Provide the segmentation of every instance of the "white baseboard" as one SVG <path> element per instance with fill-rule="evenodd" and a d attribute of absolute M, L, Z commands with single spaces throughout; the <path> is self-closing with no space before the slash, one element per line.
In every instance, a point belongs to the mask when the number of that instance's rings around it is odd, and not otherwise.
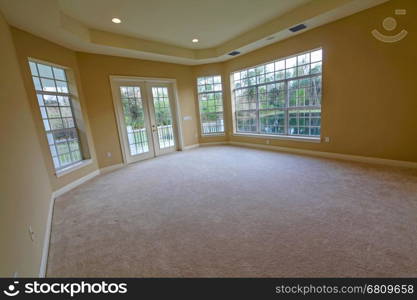
<path fill-rule="evenodd" d="M 230 141 L 229 144 L 232 145 L 247 147 L 265 149 L 269 150 L 285 152 L 305 155 L 316 156 L 325 158 L 336 159 L 351 161 L 366 163 L 383 165 L 399 167 L 417 168 L 417 163 L 415 162 L 394 160 L 362 156 L 343 154 L 331 152 L 327 152 L 294 148 L 276 146 L 257 144 L 238 142 Z"/>
<path fill-rule="evenodd" d="M 231 143 L 228 141 L 223 141 L 221 142 L 213 142 L 201 143 L 199 144 L 201 148 L 202 147 L 206 146 L 219 145 L 226 145 Z"/>
<path fill-rule="evenodd" d="M 39 275 L 40 278 L 44 278 L 46 275 L 47 263 L 49 251 L 50 238 L 51 234 L 52 221 L 53 213 L 53 209 L 55 200 L 55 196 L 53 192 L 52 193 L 50 199 L 49 207 L 46 225 L 45 227 L 45 231 L 43 244 L 41 261 Z"/>
<path fill-rule="evenodd" d="M 190 150 L 196 148 L 197 148 L 201 145 L 199 144 L 192 144 L 194 145 L 184 146 L 182 149 L 182 151 Z"/>
<path fill-rule="evenodd" d="M 43 244 L 41 261 L 39 273 L 39 277 L 43 278 L 46 276 L 47 260 L 48 260 L 49 248 L 51 232 L 53 212 L 54 207 L 55 199 L 60 196 L 100 174 L 99 169 L 90 173 L 83 177 L 78 179 L 63 187 L 56 191 L 52 192 L 50 200 L 47 220 L 46 224 Z"/>
<path fill-rule="evenodd" d="M 374 164 L 392 166 L 396 167 L 417 168 L 417 162 L 403 161 L 361 156 L 355 155 L 343 154 L 331 152 L 327 152 L 312 150 L 307 150 L 303 149 L 286 147 L 267 145 L 260 144 L 239 142 L 231 141 L 224 141 L 222 142 L 216 142 L 200 143 L 199 145 L 200 147 L 216 145 L 233 145 L 237 146 L 270 150 L 274 151 L 285 152 L 304 155 L 314 156 L 332 159 L 337 159 L 351 161 Z"/>
<path fill-rule="evenodd" d="M 78 179 L 63 187 L 55 191 L 54 194 L 55 198 L 60 196 L 71 190 L 89 180 L 95 177 L 100 174 L 100 170 L 96 170 L 92 172 L 83 177 Z"/>
<path fill-rule="evenodd" d="M 120 164 L 116 164 L 105 167 L 100 169 L 100 174 L 105 174 L 121 168 L 126 165 L 122 164 L 121 162 Z"/>

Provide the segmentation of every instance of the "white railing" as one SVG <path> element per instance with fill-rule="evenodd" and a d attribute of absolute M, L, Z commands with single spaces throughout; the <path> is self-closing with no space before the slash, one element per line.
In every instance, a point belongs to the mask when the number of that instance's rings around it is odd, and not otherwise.
<path fill-rule="evenodd" d="M 159 145 L 161 149 L 174 146 L 174 140 L 173 129 L 172 125 L 165 125 L 161 126 L 158 126 L 157 130 L 158 130 Z"/>
<path fill-rule="evenodd" d="M 158 126 L 157 129 L 160 148 L 165 148 L 170 147 L 175 145 L 174 140 L 173 129 L 172 125 L 165 125 L 161 126 Z M 132 129 L 132 126 L 127 126 L 128 140 L 130 145 L 135 144 L 147 143 L 148 139 L 147 138 L 146 128 L 136 129 Z"/>
<path fill-rule="evenodd" d="M 202 132 L 203 134 L 218 133 L 224 132 L 224 124 L 223 119 L 220 123 L 216 122 L 203 122 L 202 125 Z"/>

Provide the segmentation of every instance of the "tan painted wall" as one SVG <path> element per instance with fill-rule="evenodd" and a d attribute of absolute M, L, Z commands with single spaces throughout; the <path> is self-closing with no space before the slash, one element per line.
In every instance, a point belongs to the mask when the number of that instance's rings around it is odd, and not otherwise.
<path fill-rule="evenodd" d="M 417 75 L 417 20 L 415 16 L 417 0 L 396 0 L 370 9 L 247 54 L 223 63 L 226 85 L 229 86 L 229 74 L 233 71 L 263 63 L 290 55 L 323 46 L 324 59 L 323 77 L 322 136 L 330 136 L 330 143 L 314 143 L 279 140 L 271 140 L 271 145 L 340 153 L 417 162 Z M 375 27 L 384 33 L 381 23 L 387 15 L 395 17 L 398 22 L 398 29 L 395 33 L 404 28 L 410 33 L 404 40 L 394 44 L 383 43 L 375 39 L 370 33 Z M 231 141 L 265 144 L 266 138 L 255 138 L 231 136 Z M 194 67 L 194 72 L 200 74 L 213 72 L 211 65 Z M 409 13 L 404 16 L 394 16 L 395 8 L 405 8 Z M 226 94 L 225 102 L 230 113 L 230 94 Z M 231 124 L 231 113 L 227 116 L 229 128 Z M 204 142 L 210 140 L 206 138 L 199 141 Z M 222 70 L 218 67 L 216 73 Z"/>
<path fill-rule="evenodd" d="M 369 33 L 375 27 L 381 29 L 381 21 L 387 16 L 393 15 L 393 11 L 398 5 L 412 10 L 416 6 L 416 2 L 411 0 L 399 0 L 394 3 L 390 2 L 365 11 L 225 62 L 191 67 L 182 65 L 84 53 L 76 53 L 16 29 L 13 32 L 26 79 L 26 85 L 32 90 L 30 78 L 26 63 L 26 56 L 32 56 L 71 67 L 81 76 L 79 87 L 86 100 L 83 111 L 88 113 L 99 167 L 104 167 L 123 162 L 122 158 L 113 106 L 109 79 L 110 75 L 175 78 L 178 82 L 179 96 L 182 116 L 192 116 L 192 121 L 178 120 L 182 123 L 185 145 L 229 140 L 265 144 L 265 138 L 251 138 L 231 136 L 232 125 L 231 100 L 229 86 L 229 73 L 235 70 L 262 63 L 321 46 L 324 50 L 323 93 L 322 136 L 329 136 L 332 142 L 316 144 L 312 143 L 278 140 L 271 140 L 272 145 L 402 160 L 417 161 L 416 140 L 410 138 L 416 125 L 412 110 L 415 106 L 416 91 L 413 87 L 412 64 L 408 62 L 415 60 L 416 36 L 412 34 L 416 26 L 411 14 L 399 17 L 400 25 L 409 30 L 409 37 L 397 44 L 385 44 L 375 40 Z M 223 75 L 225 114 L 227 131 L 225 137 L 201 137 L 196 90 L 196 76 L 219 74 Z M 61 186 L 79 177 L 81 173 L 87 174 L 91 170 L 86 168 L 80 172 L 71 174 L 66 179 L 58 180 L 53 176 L 54 186 Z M 397 99 L 397 105 L 392 105 L 393 98 Z M 52 167 L 48 152 L 48 164 Z M 111 152 L 112 156 L 108 157 L 106 152 Z"/>
<path fill-rule="evenodd" d="M 118 135 L 110 84 L 109 75 L 116 75 L 146 77 L 171 78 L 177 79 L 177 83 L 180 109 L 182 116 L 191 116 L 193 120 L 177 120 L 182 123 L 184 140 L 184 146 L 198 144 L 198 133 L 196 119 L 196 111 L 194 95 L 193 77 L 190 67 L 181 65 L 125 58 L 101 55 L 82 53 L 77 53 L 77 56 L 81 74 L 83 87 L 87 101 L 87 106 L 96 149 L 97 156 L 100 168 L 121 163 L 122 159 L 121 148 Z M 108 157 L 106 152 L 111 152 L 112 156 Z"/>
<path fill-rule="evenodd" d="M 28 33 L 12 27 L 13 40 L 15 44 L 20 65 L 22 71 L 24 84 L 29 97 L 37 129 L 37 133 L 40 140 L 50 180 L 54 191 L 98 169 L 98 167 L 95 155 L 95 149 L 89 125 L 89 122 L 85 100 L 79 74 L 77 59 L 75 52 Z M 77 87 L 87 135 L 89 149 L 92 160 L 91 164 L 60 177 L 56 176 L 45 133 L 32 81 L 28 64 L 28 57 L 34 58 L 48 62 L 64 66 L 69 68 L 73 71 Z"/>
<path fill-rule="evenodd" d="M 0 135 L 1 140 L 0 155 L 0 238 L 1 242 L 0 251 L 0 277 L 12 277 L 16 271 L 19 276 L 37 276 L 39 272 L 44 235 L 49 205 L 52 192 L 33 118 L 32 111 L 22 80 L 21 72 L 16 55 L 9 28 L 0 12 Z M 30 224 L 35 233 L 35 239 L 32 243 L 27 229 Z"/>
<path fill-rule="evenodd" d="M 204 142 L 229 140 L 265 144 L 265 138 L 248 138 L 231 136 L 231 97 L 229 88 L 229 72 L 322 46 L 324 51 L 322 136 L 329 136 L 332 142 L 318 144 L 277 140 L 270 140 L 273 145 L 409 161 L 417 161 L 417 75 L 417 19 L 413 18 L 417 5 L 417 0 L 396 0 L 376 7 L 225 62 L 194 67 L 165 63 L 75 52 L 14 28 L 10 29 L 0 15 L 0 71 L 1 173 L 0 231 L 2 243 L 0 250 L 0 276 L 11 276 L 16 271 L 22 276 L 36 276 L 38 272 L 51 192 L 101 167 L 117 164 L 122 161 L 109 81 L 109 75 L 173 78 L 177 79 L 180 105 L 182 116 L 191 116 L 192 120 L 181 120 L 184 131 L 184 144 L 189 145 Z M 27 63 L 27 56 L 69 67 L 74 71 L 90 142 L 89 146 L 93 161 L 91 165 L 59 178 L 55 176 Z M 198 111 L 196 92 L 196 76 L 222 74 L 227 132 L 225 137 L 208 138 L 199 136 Z M 409 13 L 405 16 L 397 16 L 399 27 L 409 30 L 407 38 L 397 44 L 385 44 L 375 40 L 369 33 L 374 28 L 382 29 L 381 22 L 387 16 L 392 16 L 395 8 L 406 8 Z M 35 241 L 31 242 L 27 230 L 29 223 L 35 231 Z M 113 156 L 107 157 L 106 152 L 111 152 Z"/>

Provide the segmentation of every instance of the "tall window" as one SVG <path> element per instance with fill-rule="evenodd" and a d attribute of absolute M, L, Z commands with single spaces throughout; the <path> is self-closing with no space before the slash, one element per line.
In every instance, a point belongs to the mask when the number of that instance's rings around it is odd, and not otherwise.
<path fill-rule="evenodd" d="M 59 67 L 33 61 L 29 61 L 30 68 L 39 105 L 41 115 L 54 165 L 57 171 L 70 166 L 82 160 L 81 148 L 72 106 L 71 95 L 68 86 L 67 74 L 65 69 Z"/>
<path fill-rule="evenodd" d="M 222 89 L 221 76 L 210 76 L 206 77 L 199 77 L 197 80 L 198 95 L 201 126 L 202 134 L 205 135 L 223 133 L 224 131 L 223 103 Z"/>
<path fill-rule="evenodd" d="M 321 113 L 322 57 L 322 50 L 318 49 L 289 57 L 265 64 L 235 72 L 232 75 L 234 102 L 235 132 L 265 135 L 279 135 L 320 137 Z"/>

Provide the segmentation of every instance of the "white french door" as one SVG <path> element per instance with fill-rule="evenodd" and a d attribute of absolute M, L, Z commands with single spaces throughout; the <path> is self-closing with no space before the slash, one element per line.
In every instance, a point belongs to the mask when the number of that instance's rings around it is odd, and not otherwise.
<path fill-rule="evenodd" d="M 112 80 L 113 99 L 118 121 L 119 133 L 126 163 L 130 163 L 175 151 L 177 150 L 176 126 L 173 102 L 173 88 L 171 83 L 125 79 Z"/>
<path fill-rule="evenodd" d="M 172 106 L 172 88 L 170 84 L 156 83 L 147 84 L 149 99 L 149 106 L 151 126 L 155 150 L 155 155 L 158 155 L 174 151 L 176 150 L 176 143 L 174 125 L 174 118 Z"/>

